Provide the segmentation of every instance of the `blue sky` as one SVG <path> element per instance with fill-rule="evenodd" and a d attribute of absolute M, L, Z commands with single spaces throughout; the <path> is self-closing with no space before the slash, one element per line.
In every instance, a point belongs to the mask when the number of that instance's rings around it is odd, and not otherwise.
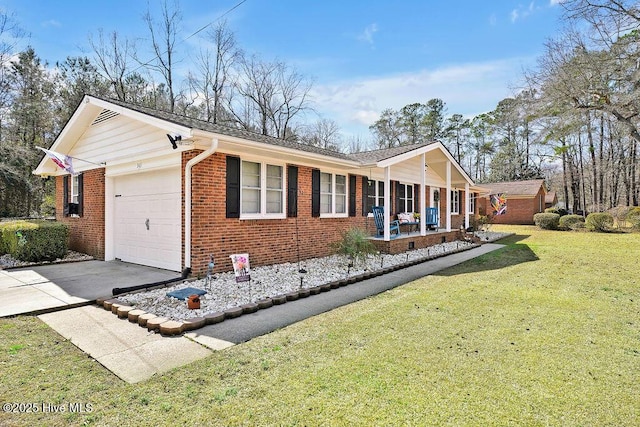
<path fill-rule="evenodd" d="M 441 98 L 447 104 L 447 114 L 459 113 L 469 117 L 494 109 L 500 100 L 511 95 L 521 86 L 523 70 L 535 66 L 537 58 L 543 53 L 545 41 L 557 35 L 561 25 L 559 0 L 543 0 L 523 2 L 504 0 L 468 0 L 450 1 L 416 0 L 397 1 L 361 0 L 246 0 L 225 17 L 236 36 L 240 47 L 265 59 L 281 59 L 314 80 L 313 99 L 320 115 L 338 122 L 344 134 L 370 138 L 368 127 L 385 107 L 398 109 L 407 104 Z M 118 31 L 119 36 L 144 39 L 149 33 L 142 19 L 148 3 L 142 0 L 112 0 L 108 2 L 28 0 L 0 0 L 0 6 L 6 13 L 14 13 L 17 21 L 30 36 L 25 42 L 33 46 L 40 58 L 52 64 L 69 56 L 89 55 L 88 35 L 101 28 L 106 32 Z M 181 0 L 180 5 L 183 16 L 184 29 L 178 49 L 182 52 L 180 67 L 188 67 L 187 51 L 198 47 L 199 37 L 186 38 L 213 21 L 243 0 Z M 158 9 L 159 1 L 149 0 L 152 11 Z"/>

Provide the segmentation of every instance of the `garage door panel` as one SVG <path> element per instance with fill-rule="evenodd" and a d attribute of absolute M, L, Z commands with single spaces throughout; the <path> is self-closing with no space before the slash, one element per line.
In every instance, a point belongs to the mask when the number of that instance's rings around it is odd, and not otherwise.
<path fill-rule="evenodd" d="M 116 197 L 115 208 L 115 249 L 116 257 L 124 261 L 179 271 L 181 266 L 181 176 L 179 168 L 168 170 L 118 177 L 115 181 L 115 191 Z"/>

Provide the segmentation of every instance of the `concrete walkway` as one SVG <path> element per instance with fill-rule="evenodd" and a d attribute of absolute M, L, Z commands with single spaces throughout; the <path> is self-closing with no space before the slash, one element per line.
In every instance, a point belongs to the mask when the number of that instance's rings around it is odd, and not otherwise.
<path fill-rule="evenodd" d="M 49 326 L 126 382 L 133 383 L 148 379 L 154 375 L 192 362 L 210 355 L 212 351 L 205 347 L 185 337 L 163 337 L 159 334 L 149 333 L 146 329 L 122 319 L 95 305 L 44 314 L 37 316 Z"/>
<path fill-rule="evenodd" d="M 179 278 L 180 273 L 149 267 L 115 261 L 84 261 L 72 263 L 53 264 L 0 271 L 0 317 L 24 314 L 38 314 L 59 309 L 89 304 L 96 300 L 96 298 L 110 295 L 113 288 L 147 284 Z"/>
<path fill-rule="evenodd" d="M 180 337 L 163 337 L 117 316 L 97 306 L 80 307 L 41 315 L 40 319 L 125 381 L 133 383 L 147 379 L 154 375 L 192 362 L 210 355 L 212 350 L 220 350 L 333 309 L 377 294 L 503 247 L 498 244 L 486 244 L 471 250 L 443 257 L 368 280 L 262 310 L 187 333 Z"/>

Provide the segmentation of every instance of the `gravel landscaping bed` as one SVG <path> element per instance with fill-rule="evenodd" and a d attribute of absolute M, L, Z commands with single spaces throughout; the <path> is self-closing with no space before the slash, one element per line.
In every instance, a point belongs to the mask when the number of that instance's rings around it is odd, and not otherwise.
<path fill-rule="evenodd" d="M 394 255 L 382 254 L 369 257 L 365 263 L 357 263 L 352 267 L 348 267 L 348 259 L 336 255 L 305 260 L 300 263 L 287 263 L 251 268 L 251 282 L 236 283 L 233 272 L 215 274 L 209 282 L 205 279 L 193 280 L 163 288 L 136 292 L 117 296 L 118 300 L 145 312 L 176 321 L 185 320 L 227 310 L 278 296 L 283 296 L 304 289 L 310 289 L 330 283 L 413 261 L 441 256 L 451 252 L 468 249 L 478 245 L 463 241 L 455 241 Z M 190 287 L 205 290 L 206 294 L 200 297 L 201 309 L 188 309 L 185 301 L 166 296 L 167 292 L 180 289 Z M 508 234 L 485 232 L 477 234 L 483 242 L 494 241 Z M 307 271 L 301 274 L 299 270 Z"/>
<path fill-rule="evenodd" d="M 18 260 L 7 254 L 0 256 L 0 270 L 3 269 L 15 268 L 33 266 L 42 265 L 63 263 L 83 261 L 89 260 L 93 260 L 94 258 L 88 255 L 70 250 L 64 258 L 60 258 L 53 261 L 47 262 L 27 262 Z"/>

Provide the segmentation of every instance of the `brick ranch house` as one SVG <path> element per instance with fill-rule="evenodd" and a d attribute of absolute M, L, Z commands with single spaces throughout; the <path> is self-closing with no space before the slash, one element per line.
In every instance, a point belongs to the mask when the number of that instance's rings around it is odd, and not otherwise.
<path fill-rule="evenodd" d="M 45 177 L 56 177 L 56 219 L 70 226 L 70 248 L 103 260 L 118 260 L 176 271 L 190 268 L 198 276 L 205 272 L 210 253 L 215 256 L 217 272 L 232 269 L 229 254 L 249 253 L 252 266 L 266 265 L 328 255 L 332 252 L 330 244 L 340 239 L 341 232 L 355 226 L 365 228 L 373 235 L 376 230 L 371 214 L 371 206 L 384 205 L 387 224 L 397 212 L 424 212 L 427 207 L 438 207 L 441 213 L 439 227 L 453 241 L 457 229 L 478 212 L 472 191 L 480 191 L 443 145 L 439 141 L 349 155 L 125 103 L 86 95 L 50 149 L 72 157 L 76 175 L 70 176 L 45 156 L 33 173 Z M 440 242 L 429 238 L 422 214 L 415 248 Z M 394 243 L 387 225 L 384 233 L 381 250 L 396 251 L 407 249 Z"/>
<path fill-rule="evenodd" d="M 493 216 L 492 223 L 500 224 L 527 225 L 534 224 L 533 217 L 536 213 L 544 212 L 546 207 L 547 193 L 544 179 L 529 180 L 481 184 L 484 190 L 483 196 L 479 208 L 480 215 L 493 215 L 493 210 L 490 201 L 490 194 L 505 194 L 507 199 L 507 209 L 506 214 Z"/>

